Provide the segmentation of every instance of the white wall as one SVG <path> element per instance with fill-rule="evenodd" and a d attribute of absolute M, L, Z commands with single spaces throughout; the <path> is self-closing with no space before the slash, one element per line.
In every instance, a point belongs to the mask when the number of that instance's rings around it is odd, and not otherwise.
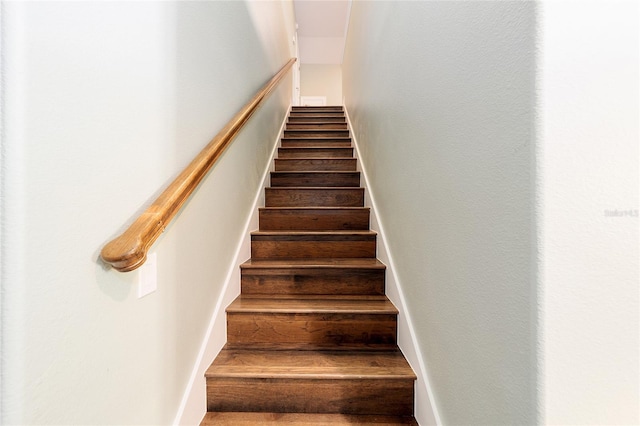
<path fill-rule="evenodd" d="M 342 105 L 342 67 L 338 64 L 302 64 L 300 68 L 301 76 L 301 96 L 325 96 L 327 99 L 327 105 Z"/>
<path fill-rule="evenodd" d="M 639 314 L 640 268 L 638 210 L 639 148 L 639 8 L 637 2 L 587 2 L 545 2 L 541 10 L 539 31 L 541 36 L 539 107 L 538 189 L 540 205 L 538 213 L 541 293 L 540 303 L 541 381 L 541 421 L 546 424 L 640 424 L 640 319 Z"/>
<path fill-rule="evenodd" d="M 534 225 L 534 166 L 535 4 L 528 2 L 497 2 L 353 2 L 343 69 L 343 93 L 360 147 L 361 158 L 369 176 L 369 187 L 377 205 L 377 220 L 384 230 L 420 347 L 442 424 L 530 424 L 536 422 L 536 357 Z M 418 401 L 419 406 L 426 406 L 428 401 Z"/>
<path fill-rule="evenodd" d="M 240 238 L 276 136 L 291 97 L 291 81 L 286 81 L 258 112 L 152 250 L 158 255 L 158 291 L 139 300 L 136 296 L 137 271 L 124 274 L 104 269 L 97 261 L 100 248 L 126 226 L 238 110 L 291 56 L 289 35 L 293 32 L 282 3 L 274 1 L 260 7 L 276 8 L 264 17 L 281 18 L 265 25 L 244 2 L 2 2 L 3 97 L 2 138 L 2 424 L 165 424 L 173 422 Z M 267 41 L 263 26 L 273 26 Z"/>

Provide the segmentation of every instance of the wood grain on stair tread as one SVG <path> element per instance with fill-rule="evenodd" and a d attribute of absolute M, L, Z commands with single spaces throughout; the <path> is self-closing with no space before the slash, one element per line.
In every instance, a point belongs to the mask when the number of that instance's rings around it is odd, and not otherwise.
<path fill-rule="evenodd" d="M 207 382 L 207 406 L 210 411 L 251 411 L 296 412 L 394 415 L 413 415 L 414 381 L 406 379 L 384 380 L 320 380 L 310 379 L 284 380 L 237 378 L 217 378 Z"/>
<path fill-rule="evenodd" d="M 277 158 L 275 161 L 275 171 L 356 171 L 356 158 L 305 158 L 287 159 Z"/>
<path fill-rule="evenodd" d="M 366 378 L 374 380 L 395 379 L 406 379 L 413 380 L 417 377 L 399 350 L 386 351 L 291 351 L 241 350 L 223 349 L 212 365 L 206 370 L 205 377 L 245 377 L 268 378 L 302 378 L 323 380 L 334 379 L 359 379 Z"/>
<path fill-rule="evenodd" d="M 294 299 L 252 298 L 246 298 L 241 295 L 228 306 L 226 312 L 231 313 L 314 313 L 338 314 L 351 313 L 355 314 L 386 315 L 394 315 L 398 313 L 397 308 L 384 296 L 370 296 L 366 298 L 358 299 L 350 299 L 330 298 L 322 299 L 301 297 Z"/>
<path fill-rule="evenodd" d="M 322 122 L 318 121 L 314 122 L 305 122 L 302 121 L 298 122 L 290 122 L 286 123 L 285 130 L 295 130 L 299 129 L 308 130 L 347 130 L 347 122 L 340 123 L 342 122 L 334 123 L 336 122 Z"/>
<path fill-rule="evenodd" d="M 342 138 L 349 137 L 349 130 L 342 130 L 320 129 L 316 130 L 310 129 L 284 129 L 284 137 L 287 138 Z"/>
<path fill-rule="evenodd" d="M 227 348 L 243 348 L 279 350 L 317 350 L 321 349 L 342 350 L 389 350 L 397 347 L 397 314 L 377 314 L 346 312 L 342 313 L 292 313 L 228 312 L 227 317 Z"/>
<path fill-rule="evenodd" d="M 359 297 L 363 295 L 384 295 L 385 289 L 385 266 L 375 258 L 355 259 L 289 259 L 282 261 L 267 259 L 262 262 L 256 258 L 241 265 L 241 289 L 244 297 L 297 297 L 301 295 L 323 297 L 327 294 Z"/>
<path fill-rule="evenodd" d="M 309 147 L 285 148 L 282 147 L 278 148 L 278 155 L 280 159 L 293 158 L 353 158 L 353 148 L 349 147 L 343 148 L 329 147 L 307 146 Z"/>
<path fill-rule="evenodd" d="M 340 257 L 353 258 L 376 257 L 376 241 L 375 234 L 370 231 L 323 231 L 319 232 L 311 231 L 257 231 L 252 233 L 251 242 L 251 258 L 331 258 Z"/>
<path fill-rule="evenodd" d="M 370 209 L 363 207 L 267 207 L 259 209 L 259 226 L 260 230 L 369 230 Z"/>
<path fill-rule="evenodd" d="M 254 231 L 251 233 L 252 239 L 257 241 L 261 240 L 272 239 L 296 241 L 304 240 L 309 241 L 321 241 L 338 240 L 342 241 L 355 240 L 374 240 L 377 235 L 376 231 L 364 230 L 334 230 L 330 231 Z M 322 256 L 317 256 L 321 258 Z"/>
<path fill-rule="evenodd" d="M 344 206 L 347 207 L 360 207 L 364 206 L 364 188 L 360 187 L 280 187 L 276 188 L 265 188 L 265 207 L 283 207 L 296 206 L 319 207 L 323 206 L 332 207 Z"/>
<path fill-rule="evenodd" d="M 281 144 L 281 148 L 305 148 L 309 147 L 324 148 L 351 148 L 353 147 L 350 140 L 328 138 L 324 140 L 316 139 L 308 141 L 300 138 L 289 138 L 287 139 L 282 139 Z"/>
<path fill-rule="evenodd" d="M 291 111 L 301 111 L 305 110 L 314 111 L 343 111 L 343 106 L 341 105 L 330 105 L 312 106 L 300 105 L 302 106 L 295 105 L 294 107 L 293 105 Z"/>
<path fill-rule="evenodd" d="M 271 172 L 271 186 L 274 187 L 331 187 L 360 187 L 360 172 L 354 171 L 333 171 L 329 172 L 319 171 L 293 172 L 277 172 Z"/>
<path fill-rule="evenodd" d="M 314 117 L 337 117 L 346 118 L 344 111 L 334 110 L 295 110 L 289 114 L 288 118 L 301 116 Z"/>
<path fill-rule="evenodd" d="M 346 123 L 346 116 L 342 115 L 312 114 L 314 115 L 300 116 L 293 115 L 288 117 L 288 123 L 305 122 L 323 122 Z"/>
<path fill-rule="evenodd" d="M 286 137 L 281 139 L 281 147 L 286 148 L 322 147 L 327 148 L 353 148 L 351 138 L 347 137 Z"/>
<path fill-rule="evenodd" d="M 201 422 L 201 426 L 261 426 L 277 424 L 288 426 L 333 426 L 362 425 L 391 426 L 418 425 L 413 417 L 409 416 L 389 416 L 334 414 L 306 413 L 277 413 L 255 412 L 208 412 Z"/>
<path fill-rule="evenodd" d="M 352 268 L 356 269 L 365 268 L 385 269 L 387 267 L 376 258 L 313 258 L 309 259 L 249 259 L 239 266 L 244 269 L 263 268 L 305 268 L 316 269 L 325 268 L 329 269 L 336 268 Z"/>

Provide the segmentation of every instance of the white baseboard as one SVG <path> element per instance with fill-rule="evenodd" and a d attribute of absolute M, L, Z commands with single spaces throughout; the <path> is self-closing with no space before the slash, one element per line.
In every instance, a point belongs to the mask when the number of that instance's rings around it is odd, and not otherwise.
<path fill-rule="evenodd" d="M 387 266 L 386 281 L 386 294 L 399 311 L 398 320 L 398 345 L 417 376 L 415 391 L 415 410 L 414 415 L 419 425 L 442 425 L 441 420 L 436 406 L 423 357 L 419 348 L 412 321 L 409 316 L 402 287 L 397 275 L 393 258 L 389 250 L 383 226 L 378 219 L 375 198 L 369 186 L 368 176 L 365 165 L 361 159 L 358 141 L 353 131 L 349 114 L 343 99 L 345 113 L 358 160 L 358 169 L 363 176 L 362 183 L 365 189 L 365 205 L 371 208 L 371 230 L 378 232 L 377 247 L 378 259 Z"/>
<path fill-rule="evenodd" d="M 243 234 L 237 246 L 233 262 L 230 266 L 219 298 L 214 309 L 212 316 L 184 394 L 173 423 L 175 425 L 199 425 L 206 412 L 206 385 L 204 373 L 214 359 L 226 343 L 226 308 L 240 293 L 240 265 L 251 256 L 251 232 L 258 228 L 258 207 L 264 206 L 264 188 L 269 185 L 269 173 L 273 167 L 275 157 L 291 107 L 290 106 L 284 118 L 277 137 L 272 149 L 271 155 L 262 177 L 262 183 L 257 192 L 251 209 L 251 213 L 246 221 Z"/>

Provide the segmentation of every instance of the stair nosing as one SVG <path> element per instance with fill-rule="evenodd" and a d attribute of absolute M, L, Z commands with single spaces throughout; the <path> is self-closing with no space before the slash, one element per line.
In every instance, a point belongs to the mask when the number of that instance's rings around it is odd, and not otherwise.
<path fill-rule="evenodd" d="M 210 365 L 205 372 L 206 378 L 237 377 L 274 378 L 278 379 L 353 380 L 416 380 L 415 373 L 402 353 L 399 349 L 381 350 L 374 351 L 370 350 L 355 351 L 350 353 L 344 351 L 332 349 L 308 351 L 284 350 L 275 352 L 262 349 L 233 349 L 225 346 L 220 353 L 227 359 Z M 322 365 L 304 365 L 300 360 L 316 358 L 321 359 Z M 244 356 L 257 355 L 258 359 L 254 359 L 248 364 L 244 362 L 235 363 Z M 355 372 L 349 370 L 345 365 L 353 365 L 351 360 L 358 360 Z M 246 366 L 252 371 L 250 374 L 240 371 Z M 371 365 L 372 359 L 381 363 Z M 255 369 L 265 369 L 261 372 L 256 372 Z"/>
<path fill-rule="evenodd" d="M 301 259 L 249 259 L 241 264 L 239 268 L 248 270 L 255 269 L 369 269 L 382 270 L 386 269 L 386 265 L 376 258 L 305 258 Z M 337 259 L 338 263 L 329 263 L 329 261 L 336 261 Z M 323 261 L 324 259 L 328 263 L 317 263 Z"/>
<path fill-rule="evenodd" d="M 351 210 L 370 210 L 370 207 L 361 207 L 339 206 L 334 207 L 328 206 L 321 206 L 317 207 L 309 206 L 294 206 L 292 207 L 259 207 L 259 211 L 262 210 L 327 210 L 325 211 L 334 210 L 344 210 L 342 211 Z"/>
<path fill-rule="evenodd" d="M 311 230 L 307 231 L 303 230 L 299 231 L 279 230 L 267 231 L 269 230 L 257 230 L 251 232 L 251 236 L 267 236 L 271 235 L 278 236 L 289 235 L 293 236 L 314 235 L 323 236 L 331 234 L 340 235 L 369 236 L 378 236 L 377 232 L 370 230 L 329 230 L 325 231 L 319 230 Z"/>
<path fill-rule="evenodd" d="M 228 314 L 263 314 L 267 315 L 280 314 L 288 314 L 324 315 L 328 314 L 349 315 L 398 315 L 399 311 L 387 297 L 383 295 L 373 297 L 369 296 L 361 299 L 345 298 L 338 296 L 326 298 L 308 297 L 301 295 L 294 299 L 288 298 L 244 297 L 240 295 L 224 310 Z M 379 306 L 374 308 L 365 305 L 377 302 Z M 341 305 L 340 302 L 350 302 L 347 306 Z M 359 307 L 359 303 L 365 306 Z M 245 306 L 252 303 L 252 306 Z M 295 306 L 297 301 L 299 305 Z"/>
<path fill-rule="evenodd" d="M 353 139 L 349 136 L 339 136 L 315 137 L 311 136 L 305 137 L 285 137 L 287 136 L 280 138 L 281 140 L 294 139 L 302 139 L 313 140 L 334 139 L 341 139 L 348 140 Z M 335 130 L 338 131 L 344 132 L 346 130 Z M 300 131 L 296 129 L 294 130 L 290 130 L 293 131 Z"/>
<path fill-rule="evenodd" d="M 321 186 L 279 186 L 277 187 L 267 187 L 264 189 L 269 189 L 280 190 L 284 189 L 289 190 L 359 190 L 364 191 L 364 188 L 360 186 L 356 187 L 342 186 L 338 187 L 338 186 L 333 187 Z"/>
<path fill-rule="evenodd" d="M 362 172 L 355 170 L 357 171 L 328 170 L 324 171 L 320 170 L 311 170 L 307 171 L 274 171 L 270 172 L 273 174 L 296 173 L 308 173 L 315 174 L 328 173 L 337 174 L 360 173 Z"/>
<path fill-rule="evenodd" d="M 200 424 L 205 425 L 220 424 L 221 420 L 224 425 L 233 424 L 228 421 L 233 421 L 234 426 L 239 422 L 243 426 L 251 425 L 253 426 L 279 423 L 294 426 L 304 426 L 349 425 L 356 424 L 360 425 L 369 424 L 381 424 L 389 426 L 395 425 L 402 426 L 417 425 L 414 416 L 362 414 L 296 413 L 264 412 L 244 412 L 231 411 L 227 412 L 207 412 Z"/>

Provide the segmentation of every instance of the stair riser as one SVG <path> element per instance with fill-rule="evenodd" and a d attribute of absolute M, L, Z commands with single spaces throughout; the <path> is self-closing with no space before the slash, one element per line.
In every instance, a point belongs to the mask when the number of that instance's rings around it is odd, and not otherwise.
<path fill-rule="evenodd" d="M 305 122 L 331 123 L 346 123 L 346 120 L 344 116 L 333 116 L 335 117 L 329 116 L 290 116 L 288 119 L 288 123 Z"/>
<path fill-rule="evenodd" d="M 347 130 L 347 123 L 321 123 L 287 123 L 286 130 L 310 130 L 314 131 L 321 130 Z"/>
<path fill-rule="evenodd" d="M 320 117 L 324 118 L 328 117 L 333 118 L 338 118 L 344 120 L 346 115 L 342 112 L 330 111 L 321 112 L 323 111 L 317 112 L 303 112 L 305 111 L 298 112 L 294 111 L 289 114 L 289 119 L 302 118 L 320 118 Z"/>
<path fill-rule="evenodd" d="M 241 289 L 243 295 L 270 296 L 275 297 L 285 295 L 383 295 L 385 290 L 385 271 L 381 269 L 374 270 L 332 269 L 254 269 L 250 270 L 243 270 L 241 274 Z"/>
<path fill-rule="evenodd" d="M 350 415 L 330 413 L 283 413 L 261 412 L 208 412 L 201 422 L 201 426 L 266 426 L 274 424 L 293 426 L 343 426 L 364 425 L 387 426 L 418 426 L 417 422 L 411 416 L 391 416 L 369 415 Z"/>
<path fill-rule="evenodd" d="M 328 148 L 352 148 L 351 140 L 339 140 L 341 139 L 334 140 L 330 139 L 324 140 L 316 140 L 294 139 L 283 139 L 281 143 L 281 148 L 305 148 L 309 147 Z"/>
<path fill-rule="evenodd" d="M 284 130 L 284 136 L 287 137 L 299 138 L 302 137 L 325 137 L 329 138 L 334 137 L 349 137 L 349 130 Z"/>
<path fill-rule="evenodd" d="M 265 207 L 360 207 L 364 206 L 364 188 L 325 188 L 320 189 L 300 188 L 265 188 Z"/>
<path fill-rule="evenodd" d="M 328 111 L 335 112 L 343 112 L 343 106 L 293 106 L 291 110 L 293 112 L 324 112 Z"/>
<path fill-rule="evenodd" d="M 332 172 L 320 173 L 288 172 L 271 172 L 271 187 L 360 187 L 360 172 L 352 172 L 330 173 Z"/>
<path fill-rule="evenodd" d="M 355 157 L 350 159 L 275 159 L 275 170 L 278 171 L 356 171 L 356 161 Z"/>
<path fill-rule="evenodd" d="M 353 148 L 278 148 L 278 156 L 280 159 L 305 158 L 305 159 L 312 158 L 353 158 Z"/>
<path fill-rule="evenodd" d="M 334 350 L 351 349 L 393 349 L 396 344 L 396 314 L 316 313 L 227 313 L 227 344 L 229 348 L 294 349 L 306 350 L 317 349 L 330 349 Z"/>
<path fill-rule="evenodd" d="M 297 209 L 287 210 L 276 209 L 278 210 L 261 209 L 259 213 L 259 224 L 260 230 L 270 231 L 283 230 L 308 230 L 312 231 L 319 230 L 369 230 L 369 209 L 333 210 L 309 209 L 301 210 Z"/>
<path fill-rule="evenodd" d="M 256 241 L 252 236 L 251 253 L 252 258 L 259 259 L 274 258 L 272 259 L 318 258 L 372 258 L 376 256 L 376 239 L 369 241 L 292 241 L 262 240 Z"/>
<path fill-rule="evenodd" d="M 414 384 L 412 380 L 331 380 L 295 379 L 278 380 L 274 379 L 216 378 L 207 381 L 207 405 L 209 411 L 250 411 L 292 412 L 394 415 L 413 415 Z"/>

